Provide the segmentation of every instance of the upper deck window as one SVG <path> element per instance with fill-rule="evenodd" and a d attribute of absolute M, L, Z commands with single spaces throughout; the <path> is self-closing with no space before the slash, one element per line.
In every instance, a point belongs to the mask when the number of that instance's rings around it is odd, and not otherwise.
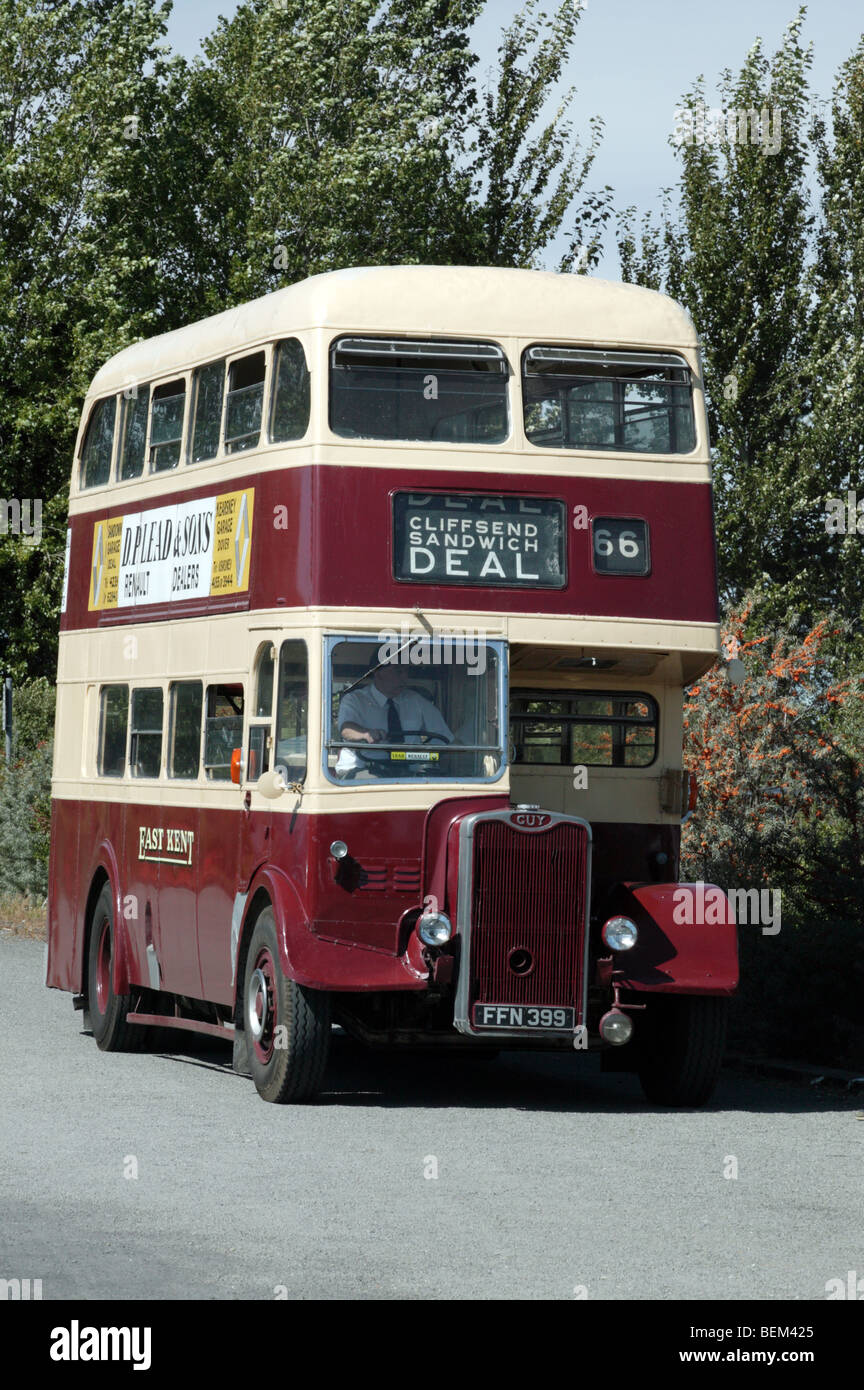
<path fill-rule="evenodd" d="M 505 441 L 509 432 L 507 397 L 509 369 L 503 350 L 493 343 L 344 337 L 335 341 L 331 349 L 331 372 L 330 422 L 333 433 L 345 438 L 495 444 Z"/>
<path fill-rule="evenodd" d="M 132 395 L 124 396 L 120 443 L 119 475 L 120 481 L 140 477 L 143 471 L 148 413 L 150 398 L 150 388 L 148 384 L 136 388 Z"/>
<path fill-rule="evenodd" d="M 176 467 L 180 458 L 183 429 L 186 383 L 184 378 L 158 385 L 153 392 L 151 412 L 150 441 L 150 467 L 153 472 L 162 471 Z"/>
<path fill-rule="evenodd" d="M 696 447 L 690 372 L 687 362 L 676 354 L 589 350 L 536 345 L 523 354 L 524 429 L 530 442 L 541 447 L 672 454 L 688 454 Z"/>
<path fill-rule="evenodd" d="M 294 338 L 280 342 L 276 349 L 271 422 L 271 437 L 274 442 L 288 441 L 303 438 L 308 427 L 310 415 L 310 377 L 302 344 Z"/>
<path fill-rule="evenodd" d="M 260 435 L 264 389 L 266 355 L 261 351 L 233 362 L 230 367 L 225 424 L 225 447 L 228 452 L 239 452 L 257 447 Z"/>
<path fill-rule="evenodd" d="M 116 397 L 112 396 L 95 403 L 91 411 L 81 451 L 80 468 L 80 487 L 84 489 L 107 484 L 110 478 L 116 408 Z"/>
<path fill-rule="evenodd" d="M 218 454 L 221 423 L 225 372 L 225 361 L 223 359 L 198 368 L 194 374 L 194 412 L 189 453 L 189 461 L 193 463 L 213 459 Z"/>

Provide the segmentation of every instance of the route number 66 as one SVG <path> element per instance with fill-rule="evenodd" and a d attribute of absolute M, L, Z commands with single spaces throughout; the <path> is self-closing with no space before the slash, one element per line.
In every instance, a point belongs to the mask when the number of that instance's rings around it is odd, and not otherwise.
<path fill-rule="evenodd" d="M 617 549 L 619 554 L 626 559 L 636 559 L 640 554 L 640 546 L 634 531 L 626 530 L 619 533 L 617 537 Z M 594 545 L 595 553 L 604 557 L 612 555 L 615 548 L 614 540 L 610 531 L 604 528 L 594 530 Z"/>
<path fill-rule="evenodd" d="M 600 574 L 615 574 L 646 575 L 650 570 L 648 526 L 644 520 L 636 518 L 597 517 L 592 521 L 594 568 Z"/>

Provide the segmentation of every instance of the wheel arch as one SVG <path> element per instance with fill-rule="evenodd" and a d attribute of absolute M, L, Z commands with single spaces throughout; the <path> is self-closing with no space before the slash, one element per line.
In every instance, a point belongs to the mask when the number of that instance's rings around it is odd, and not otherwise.
<path fill-rule="evenodd" d="M 84 912 L 83 946 L 79 968 L 80 992 L 86 997 L 88 989 L 88 964 L 92 926 L 96 906 L 106 883 L 110 886 L 114 912 L 114 946 L 112 956 L 112 986 L 116 994 L 126 994 L 129 985 L 127 944 L 119 885 L 119 871 L 115 854 L 109 842 L 103 842 L 99 849 L 96 865 L 91 874 Z"/>
<path fill-rule="evenodd" d="M 250 884 L 238 939 L 234 964 L 234 994 L 233 1009 L 235 1026 L 242 1027 L 242 982 L 251 941 L 257 920 L 268 906 L 273 910 L 281 967 L 287 979 L 298 979 L 298 972 L 292 960 L 291 939 L 294 931 L 305 926 L 305 914 L 296 889 L 286 875 L 270 864 L 261 868 L 254 876 Z"/>

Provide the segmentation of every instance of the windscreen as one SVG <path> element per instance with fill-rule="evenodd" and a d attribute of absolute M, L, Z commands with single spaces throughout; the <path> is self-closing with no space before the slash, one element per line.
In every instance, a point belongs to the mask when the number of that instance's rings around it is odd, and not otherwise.
<path fill-rule="evenodd" d="M 495 646 L 478 638 L 440 636 L 402 641 L 394 634 L 392 640 L 345 638 L 331 639 L 328 658 L 329 686 L 325 716 L 325 755 L 327 775 L 339 782 L 366 783 L 415 779 L 495 780 L 503 768 L 500 704 L 501 658 Z"/>

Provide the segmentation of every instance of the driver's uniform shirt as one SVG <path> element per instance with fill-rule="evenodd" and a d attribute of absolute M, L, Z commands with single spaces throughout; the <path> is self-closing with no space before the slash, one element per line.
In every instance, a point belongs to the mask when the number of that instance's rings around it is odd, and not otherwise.
<path fill-rule="evenodd" d="M 337 719 L 339 733 L 346 723 L 365 729 L 380 731 L 387 742 L 388 714 L 388 699 L 392 698 L 404 732 L 402 737 L 391 742 L 420 743 L 422 733 L 439 736 L 449 743 L 455 739 L 440 712 L 430 700 L 412 690 L 404 690 L 395 696 L 387 697 L 372 682 L 346 694 L 340 702 Z M 361 758 L 350 749 L 341 749 L 335 767 L 336 773 L 343 773 L 362 767 L 366 761 L 389 761 L 389 752 L 376 750 L 375 745 L 363 743 Z"/>

